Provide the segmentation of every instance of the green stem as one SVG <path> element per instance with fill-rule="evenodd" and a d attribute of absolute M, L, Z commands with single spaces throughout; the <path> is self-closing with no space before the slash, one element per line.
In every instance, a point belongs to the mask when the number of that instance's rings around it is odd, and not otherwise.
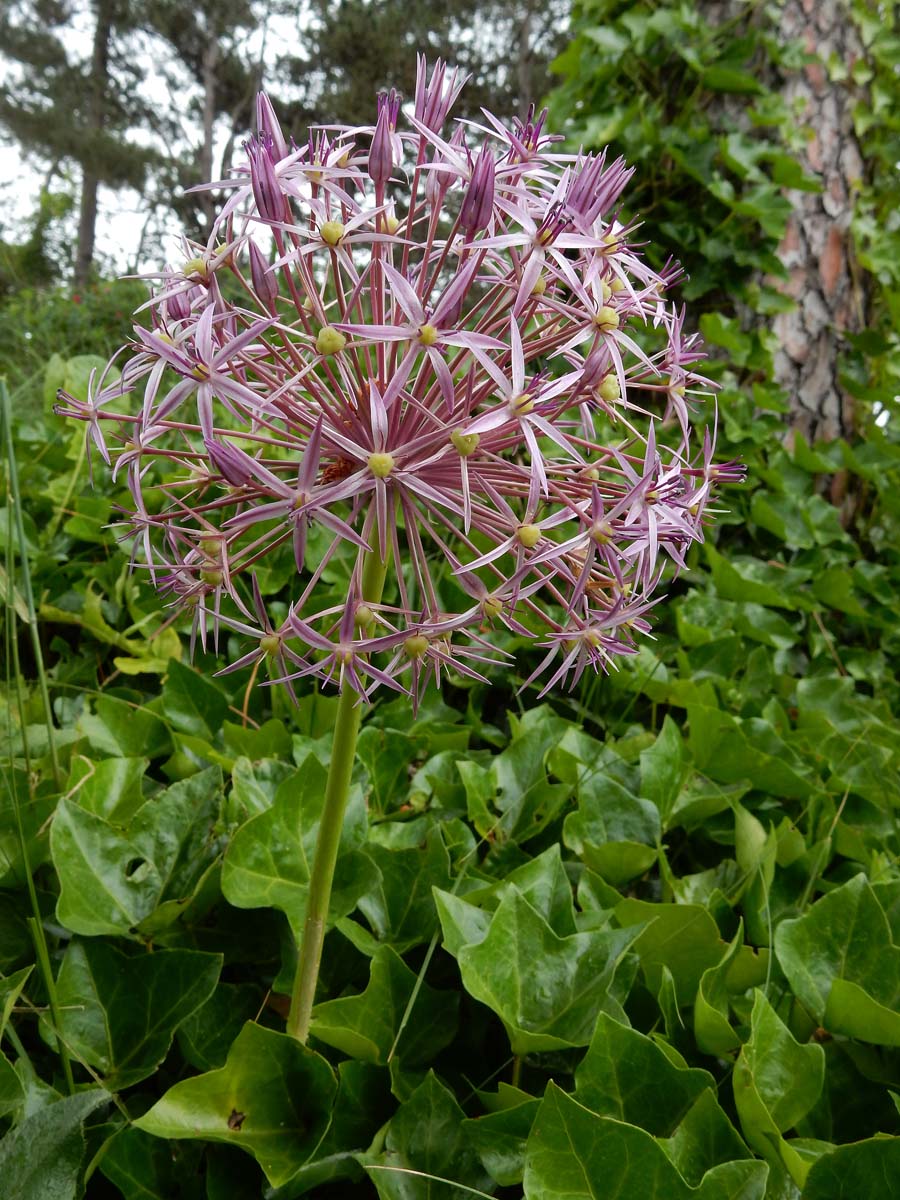
<path fill-rule="evenodd" d="M 354 762 L 363 704 L 351 688 L 345 686 L 340 695 L 324 802 L 310 878 L 306 917 L 292 993 L 287 1032 L 303 1043 L 307 1042 L 320 965 L 333 880 Z M 382 554 L 375 538 L 375 551 L 361 551 L 362 578 L 361 583 L 361 600 L 377 604 L 381 598 L 387 570 L 387 550 Z"/>
<path fill-rule="evenodd" d="M 67 1046 L 63 1039 L 61 1016 L 55 982 L 47 944 L 41 920 L 35 916 L 26 919 L 35 947 L 39 966 L 47 991 L 53 1032 L 56 1038 L 57 1048 L 66 1082 L 68 1094 L 74 1095 L 75 1087 L 70 1057 Z"/>

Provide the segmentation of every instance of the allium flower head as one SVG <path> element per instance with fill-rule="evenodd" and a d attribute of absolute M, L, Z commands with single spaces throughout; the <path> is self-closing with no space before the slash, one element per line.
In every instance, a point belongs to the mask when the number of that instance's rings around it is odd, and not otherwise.
<path fill-rule="evenodd" d="M 267 659 L 277 680 L 317 677 L 368 696 L 381 685 L 419 696 L 447 670 L 474 678 L 503 654 L 493 642 L 503 628 L 544 647 L 545 690 L 635 652 L 667 562 L 681 568 L 718 484 L 741 478 L 739 467 L 714 465 L 715 420 L 708 420 L 694 448 L 691 418 L 713 387 L 695 368 L 703 352 L 667 295 L 678 268 L 652 269 L 618 212 L 630 171 L 620 159 L 560 152 L 541 112 L 507 127 L 494 117 L 444 130 L 463 79 L 420 59 L 413 113 L 392 92 L 379 98 L 371 127 L 318 129 L 300 146 L 286 141 L 269 100 L 259 98 L 257 131 L 233 177 L 210 185 L 230 192 L 208 246 L 185 242 L 184 263 L 158 275 L 121 376 L 96 379 L 86 403 L 63 394 L 59 410 L 87 421 L 89 438 L 131 491 L 127 527 L 135 564 L 145 567 L 173 604 L 190 612 L 200 641 L 225 627 L 249 645 L 228 671 Z M 288 612 L 268 613 L 256 574 L 290 546 L 294 578 Z"/>

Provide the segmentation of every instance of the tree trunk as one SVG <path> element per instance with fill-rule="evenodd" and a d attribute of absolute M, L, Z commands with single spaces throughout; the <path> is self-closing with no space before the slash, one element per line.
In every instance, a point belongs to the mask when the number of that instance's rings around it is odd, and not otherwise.
<path fill-rule="evenodd" d="M 104 129 L 109 73 L 109 49 L 112 29 L 113 9 L 112 0 L 95 0 L 95 21 L 87 111 L 87 122 L 90 133 L 99 134 Z M 93 263 L 98 205 L 99 174 L 89 156 L 82 163 L 82 182 L 74 277 L 75 287 L 83 287 L 89 280 Z"/>
<path fill-rule="evenodd" d="M 203 139 L 198 162 L 202 182 L 207 183 L 213 179 L 213 156 L 215 131 L 217 74 L 219 58 L 219 33 L 212 20 L 207 19 L 207 42 L 203 57 L 202 72 L 202 80 L 204 93 L 203 112 Z M 205 223 L 204 235 L 208 235 L 211 229 L 215 211 L 215 202 L 211 192 L 200 192 L 199 197 Z"/>
<path fill-rule="evenodd" d="M 532 93 L 532 49 L 531 42 L 533 11 L 530 0 L 528 0 L 519 25 L 516 66 L 519 118 L 524 119 L 527 114 L 529 105 L 537 99 Z"/>
<path fill-rule="evenodd" d="M 782 91 L 789 104 L 800 110 L 798 121 L 813 133 L 801 157 L 804 168 L 820 183 L 821 192 L 788 191 L 793 210 L 779 253 L 789 277 L 777 285 L 796 302 L 794 308 L 777 316 L 772 325 L 780 343 L 775 356 L 775 380 L 788 391 L 792 428 L 810 440 L 849 436 L 854 430 L 853 400 L 841 385 L 838 367 L 846 333 L 858 332 L 865 324 L 865 296 L 859 274 L 855 269 L 849 232 L 855 182 L 863 177 L 863 163 L 853 130 L 852 117 L 853 92 L 848 85 L 831 83 L 823 63 L 813 63 L 786 79 Z M 848 71 L 863 51 L 844 0 L 784 0 L 780 21 L 782 39 L 797 39 L 825 63 L 833 56 Z"/>

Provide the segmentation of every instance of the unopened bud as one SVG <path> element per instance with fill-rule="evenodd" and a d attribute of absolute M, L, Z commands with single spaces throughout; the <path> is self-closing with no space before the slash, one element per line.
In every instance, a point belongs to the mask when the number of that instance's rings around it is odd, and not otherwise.
<path fill-rule="evenodd" d="M 391 118 L 396 94 L 393 90 L 390 94 L 383 94 L 378 97 L 378 115 L 372 140 L 368 162 L 368 174 L 378 188 L 383 189 L 390 178 L 394 166 L 392 136 L 393 132 Z M 397 97 L 397 106 L 399 109 L 399 97 Z"/>
<path fill-rule="evenodd" d="M 165 302 L 165 306 L 167 314 L 171 320 L 176 321 L 184 320 L 190 317 L 191 313 L 191 306 L 189 294 L 183 291 L 174 294 L 168 297 Z"/>
<path fill-rule="evenodd" d="M 469 233 L 473 234 L 487 228 L 492 215 L 494 198 L 495 164 L 493 156 L 488 147 L 483 146 L 472 172 L 471 180 L 460 210 L 459 225 Z"/>
<path fill-rule="evenodd" d="M 270 145 L 274 161 L 279 161 L 288 155 L 288 148 L 281 127 L 270 100 L 266 94 L 260 92 L 257 96 L 256 114 L 257 120 L 257 132 L 260 137 L 266 139 Z"/>
<path fill-rule="evenodd" d="M 275 276 L 270 270 L 269 263 L 255 242 L 251 240 L 249 244 L 251 279 L 254 290 L 261 304 L 270 311 L 274 311 L 274 307 L 278 292 L 277 282 Z"/>
<path fill-rule="evenodd" d="M 268 221 L 281 222 L 285 217 L 284 197 L 269 149 L 261 137 L 245 143 L 250 168 L 251 186 L 259 215 Z"/>

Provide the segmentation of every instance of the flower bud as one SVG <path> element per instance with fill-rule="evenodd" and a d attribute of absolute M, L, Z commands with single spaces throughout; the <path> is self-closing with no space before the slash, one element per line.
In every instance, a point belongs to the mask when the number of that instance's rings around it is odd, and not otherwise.
<path fill-rule="evenodd" d="M 270 311 L 274 313 L 275 301 L 278 295 L 278 287 L 274 273 L 270 270 L 269 263 L 254 241 L 250 240 L 249 247 L 251 278 L 254 290 L 262 305 Z"/>
<path fill-rule="evenodd" d="M 256 112 L 257 120 L 257 132 L 260 138 L 267 138 L 270 142 L 273 161 L 280 161 L 288 155 L 289 151 L 281 127 L 270 100 L 266 94 L 261 92 L 257 96 Z"/>
<path fill-rule="evenodd" d="M 210 460 L 217 472 L 222 475 L 229 484 L 236 487 L 242 487 L 248 484 L 252 478 L 245 461 L 245 455 L 227 442 L 207 442 L 206 447 Z"/>
<path fill-rule="evenodd" d="M 269 148 L 262 139 L 258 138 L 245 143 L 250 169 L 252 191 L 259 215 L 268 221 L 281 222 L 285 219 L 285 207 L 284 196 L 275 170 L 273 158 Z"/>
<path fill-rule="evenodd" d="M 459 225 L 470 234 L 486 229 L 489 225 L 493 209 L 495 172 L 495 162 L 489 147 L 483 146 L 475 163 L 467 192 L 460 211 Z"/>
<path fill-rule="evenodd" d="M 181 291 L 168 296 L 165 302 L 165 307 L 167 315 L 171 320 L 176 321 L 186 320 L 191 314 L 191 306 L 189 293 L 185 291 Z"/>
<path fill-rule="evenodd" d="M 378 189 L 383 189 L 390 178 L 394 166 L 393 139 L 400 99 L 398 94 L 392 89 L 390 93 L 381 93 L 378 98 L 378 116 L 372 140 L 368 162 L 368 173 Z"/>

